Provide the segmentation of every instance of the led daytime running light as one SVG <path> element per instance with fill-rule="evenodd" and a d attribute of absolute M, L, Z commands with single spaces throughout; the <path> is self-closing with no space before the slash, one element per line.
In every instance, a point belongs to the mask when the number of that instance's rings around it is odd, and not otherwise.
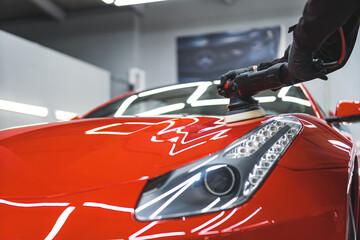
<path fill-rule="evenodd" d="M 287 131 L 285 135 L 284 135 L 263 155 L 258 164 L 256 164 L 249 176 L 247 182 L 246 180 L 244 190 L 243 192 L 244 196 L 248 196 L 256 189 L 265 176 L 273 166 L 279 159 L 281 155 L 286 149 L 297 135 L 301 129 L 301 126 L 297 125 Z"/>
<path fill-rule="evenodd" d="M 223 150 L 212 156 L 211 155 L 165 174 L 149 181 L 140 197 L 138 204 L 135 211 L 135 216 L 137 220 L 144 221 L 164 219 L 168 219 L 220 211 L 242 205 L 250 199 L 265 180 L 302 129 L 302 124 L 294 117 L 290 115 L 280 115 L 280 116 L 270 119 L 236 141 Z"/>
<path fill-rule="evenodd" d="M 298 134 L 302 128 L 301 125 L 295 118 L 288 116 L 275 120 L 246 138 L 224 155 L 228 158 L 241 158 L 250 156 L 253 154 L 272 137 L 285 127 L 289 128 L 286 133 L 281 136 L 262 156 L 258 163 L 254 167 L 245 182 L 244 186 L 243 195 L 248 196 L 252 194 L 257 188 L 270 170 L 289 146 L 293 140 Z"/>

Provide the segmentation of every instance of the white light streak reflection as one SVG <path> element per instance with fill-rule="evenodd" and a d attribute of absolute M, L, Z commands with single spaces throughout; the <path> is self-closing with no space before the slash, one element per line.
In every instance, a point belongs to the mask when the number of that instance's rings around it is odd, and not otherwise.
<path fill-rule="evenodd" d="M 38 123 L 25 125 L 16 126 L 2 129 L 0 129 L 1 131 L 3 130 L 16 129 L 25 127 L 36 126 L 47 124 L 50 122 L 40 122 L 42 123 Z"/>
<path fill-rule="evenodd" d="M 212 208 L 219 202 L 220 202 L 220 197 L 219 197 L 216 199 L 206 207 L 200 211 L 203 213 L 207 212 L 208 210 Z"/>
<path fill-rule="evenodd" d="M 150 126 L 155 124 L 156 123 L 146 122 L 125 122 L 124 125 L 146 125 Z"/>
<path fill-rule="evenodd" d="M 115 0 L 114 4 L 118 7 L 123 6 L 134 5 L 139 4 L 143 4 L 155 2 L 167 1 L 165 0 Z"/>
<path fill-rule="evenodd" d="M 147 225 L 143 228 L 136 232 L 130 236 L 129 235 L 129 240 L 143 240 L 156 239 L 166 237 L 182 236 L 185 235 L 185 232 L 171 232 L 155 234 L 151 235 L 143 236 L 139 236 L 153 227 L 158 224 L 158 221 L 155 221 Z"/>
<path fill-rule="evenodd" d="M 45 239 L 46 240 L 52 240 L 58 233 L 66 221 L 70 214 L 74 211 L 75 207 L 69 207 L 65 209 L 56 222 L 54 226 L 48 235 Z"/>
<path fill-rule="evenodd" d="M 134 213 L 134 209 L 132 208 L 119 207 L 119 206 L 110 205 L 102 203 L 90 202 L 86 202 L 82 205 L 88 207 L 93 207 L 105 209 L 116 211 L 122 212 L 133 213 Z"/>
<path fill-rule="evenodd" d="M 182 152 L 186 151 L 190 149 L 206 143 L 208 141 L 203 138 L 208 138 L 208 137 L 212 136 L 209 140 L 217 140 L 223 138 L 227 136 L 226 133 L 231 129 L 226 129 L 222 130 L 214 131 L 196 138 L 190 139 L 192 140 L 187 140 L 187 136 L 189 135 L 189 132 L 182 130 L 189 126 L 196 124 L 199 120 L 200 119 L 196 118 L 190 117 L 192 118 L 182 118 L 185 119 L 190 119 L 194 121 L 190 123 L 185 126 L 175 127 L 174 126 L 176 122 L 171 120 L 165 121 L 155 125 L 165 124 L 169 124 L 168 125 L 157 133 L 158 136 L 172 132 L 174 132 L 180 136 L 165 139 L 163 140 L 158 140 L 156 136 L 152 136 L 151 139 L 152 142 L 161 142 L 168 141 L 173 143 L 171 150 L 169 151 L 169 155 L 173 156 Z M 194 144 L 186 148 L 184 148 L 178 151 L 174 151 L 179 145 L 179 140 L 182 145 L 183 145 L 198 141 L 202 139 L 206 140 L 205 141 Z"/>
<path fill-rule="evenodd" d="M 136 209 L 136 212 L 139 212 L 157 202 L 168 196 L 178 190 L 191 183 L 191 184 L 199 180 L 200 180 L 201 174 L 202 173 L 199 173 L 195 175 L 177 186 L 168 191 L 152 200 L 140 206 Z"/>
<path fill-rule="evenodd" d="M 276 101 L 276 97 L 274 96 L 268 96 L 264 97 L 253 97 L 258 101 L 260 102 L 258 103 L 269 103 L 274 102 Z"/>
<path fill-rule="evenodd" d="M 196 166 L 190 170 L 189 169 L 189 173 L 190 173 L 198 169 L 212 161 L 218 157 L 218 155 L 216 155 L 211 158 L 200 164 Z"/>
<path fill-rule="evenodd" d="M 335 140 L 329 140 L 327 141 L 333 145 L 334 145 L 350 150 L 351 148 L 351 147 L 347 145 L 342 142 Z"/>
<path fill-rule="evenodd" d="M 239 197 L 235 197 L 232 199 L 227 203 L 222 206 L 221 205 L 221 209 L 224 209 L 228 207 L 235 202 L 238 198 Z"/>
<path fill-rule="evenodd" d="M 261 207 L 259 208 L 247 217 L 241 221 L 221 231 L 223 233 L 227 232 L 231 232 L 234 228 L 238 227 L 243 224 L 250 220 L 253 217 L 263 208 Z"/>
<path fill-rule="evenodd" d="M 9 201 L 2 199 L 0 199 L 0 204 L 5 204 L 10 206 L 19 207 L 29 208 L 32 207 L 64 207 L 69 205 L 71 203 L 58 203 L 54 202 L 40 203 L 21 203 Z"/>
<path fill-rule="evenodd" d="M 176 144 L 174 143 L 169 153 L 170 156 L 174 156 L 182 152 L 186 151 L 190 149 L 206 143 L 208 141 L 205 141 L 192 145 L 191 146 L 178 151 L 174 152 L 174 150 L 176 146 Z"/>
<path fill-rule="evenodd" d="M 133 95 L 133 96 L 128 97 L 121 105 L 117 111 L 114 115 L 114 117 L 119 117 L 123 115 L 126 110 L 130 105 L 131 103 L 135 101 L 138 97 L 137 95 Z"/>
<path fill-rule="evenodd" d="M 225 214 L 225 211 L 222 211 L 222 212 L 213 218 L 209 220 L 201 225 L 191 230 L 191 233 L 194 233 L 204 228 L 220 218 Z"/>
<path fill-rule="evenodd" d="M 257 223 L 249 225 L 245 226 L 247 227 L 237 228 L 233 229 L 233 231 L 237 231 L 244 230 L 248 229 L 255 228 L 262 226 L 267 225 L 272 223 L 273 225 L 274 221 L 270 221 L 266 220 L 267 221 L 264 221 Z"/>
<path fill-rule="evenodd" d="M 194 179 L 187 184 L 178 191 L 159 208 L 150 216 L 150 219 L 153 219 L 155 217 L 162 211 L 178 197 L 188 188 L 195 182 L 200 180 L 200 178 L 201 174 L 199 173 L 193 177 Z"/>
<path fill-rule="evenodd" d="M 109 128 L 119 126 L 124 124 L 122 123 L 114 123 L 116 124 L 112 124 L 103 126 L 86 131 L 85 133 L 89 135 L 96 134 L 100 134 L 117 135 L 129 135 L 130 133 L 117 132 L 109 131 L 99 131 L 101 130 Z"/>
<path fill-rule="evenodd" d="M 137 116 L 144 117 L 151 116 L 155 116 L 174 111 L 180 110 L 184 108 L 185 106 L 185 104 L 183 103 L 179 103 L 175 104 L 169 105 L 162 107 L 161 107 L 144 112 L 135 115 Z"/>
<path fill-rule="evenodd" d="M 277 96 L 278 98 L 282 98 L 287 95 L 288 91 L 290 90 L 291 86 L 287 86 L 289 87 L 285 87 L 281 88 L 281 89 L 278 94 Z"/>
<path fill-rule="evenodd" d="M 311 107 L 311 105 L 310 101 L 302 99 L 295 97 L 285 96 L 281 99 L 286 102 L 291 102 L 295 103 L 309 107 Z"/>
<path fill-rule="evenodd" d="M 220 105 L 228 105 L 230 100 L 226 98 L 222 99 L 213 99 L 203 100 L 199 100 L 190 104 L 192 105 L 190 106 L 195 107 L 207 106 Z"/>
<path fill-rule="evenodd" d="M 198 86 L 198 87 L 194 93 L 188 98 L 187 103 L 191 104 L 192 103 L 196 102 L 206 91 L 210 85 L 213 85 L 209 82 L 205 82 Z"/>
<path fill-rule="evenodd" d="M 111 124 L 103 126 L 86 131 L 85 133 L 89 135 L 96 134 L 115 135 L 129 135 L 140 131 L 148 127 L 149 126 L 154 125 L 154 123 L 140 122 L 129 122 L 125 123 L 119 123 Z M 125 132 L 117 131 L 119 132 L 111 131 L 100 131 L 102 130 L 114 127 L 122 126 L 120 125 L 144 125 L 144 127 L 140 128 L 130 132 Z"/>
<path fill-rule="evenodd" d="M 208 172 L 224 167 L 226 167 L 226 164 L 220 164 L 222 165 L 217 165 L 210 167 L 206 169 L 206 172 Z"/>
<path fill-rule="evenodd" d="M 218 230 L 212 231 L 211 230 L 219 226 L 228 220 L 234 215 L 237 210 L 238 209 L 233 209 L 233 211 L 227 216 L 215 224 L 199 232 L 199 235 L 205 235 L 216 234 L 220 232 Z"/>
<path fill-rule="evenodd" d="M 306 120 L 302 119 L 301 119 L 304 124 L 305 127 L 310 128 L 317 128 L 314 124 Z"/>
<path fill-rule="evenodd" d="M 214 85 L 218 85 L 222 82 L 220 80 L 216 80 L 214 81 L 213 82 Z"/>
<path fill-rule="evenodd" d="M 170 86 L 159 88 L 153 90 L 149 90 L 138 94 L 139 97 L 143 97 L 152 95 L 156 94 L 173 90 L 181 89 L 191 87 L 196 87 L 200 85 L 202 83 L 189 83 L 185 84 L 181 84 Z"/>

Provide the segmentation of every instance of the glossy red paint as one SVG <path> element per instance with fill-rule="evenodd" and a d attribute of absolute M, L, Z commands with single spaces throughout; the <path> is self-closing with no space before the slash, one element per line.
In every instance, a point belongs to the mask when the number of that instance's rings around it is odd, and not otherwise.
<path fill-rule="evenodd" d="M 241 124 L 235 128 L 228 127 L 221 118 L 182 118 L 178 119 L 160 118 L 138 118 L 117 118 L 82 120 L 24 128 L 21 133 L 19 129 L 4 131 L 1 138 L 0 165 L 4 172 L 2 176 L 4 185 L 1 190 L 0 197 L 17 197 L 21 196 L 44 197 L 75 192 L 80 189 L 85 190 L 116 184 L 131 182 L 144 177 L 152 178 L 218 151 L 222 149 L 238 138 L 258 125 L 260 121 Z M 19 181 L 24 183 L 19 185 Z"/>
<path fill-rule="evenodd" d="M 141 180 L 136 182 L 68 196 L 58 197 L 42 200 L 51 203 L 57 202 L 64 203 L 70 200 L 69 205 L 56 207 L 42 207 L 24 208 L 0 204 L 2 219 L 6 219 L 1 225 L 1 239 L 11 238 L 24 239 L 44 238 L 52 232 L 59 218 L 66 210 L 73 209 L 57 233 L 55 239 L 151 239 L 155 238 L 174 239 L 205 239 L 235 239 L 239 238 L 262 239 L 271 236 L 277 239 L 318 239 L 322 237 L 329 239 L 342 239 L 345 235 L 346 199 L 345 195 L 338 194 L 339 190 L 346 191 L 347 169 L 296 171 L 280 167 L 274 171 L 266 183 L 249 203 L 237 208 L 216 213 L 179 219 L 150 222 L 139 222 L 134 219 L 133 212 L 136 202 L 136 198 L 147 180 Z M 300 189 L 291 186 L 302 185 Z M 33 200 L 25 202 L 39 202 Z M 340 183 L 337 179 L 343 179 Z"/>
<path fill-rule="evenodd" d="M 315 114 L 318 118 L 324 119 L 324 117 L 319 107 L 308 90 L 303 84 L 300 84 L 300 88 L 301 88 L 308 99 L 310 101 L 311 105 L 312 108 Z"/>
<path fill-rule="evenodd" d="M 135 117 L 87 119 L 0 131 L 0 239 L 120 239 L 127 240 L 168 239 L 206 240 L 217 239 L 229 240 L 238 239 L 308 239 L 346 239 L 348 221 L 348 199 L 351 183 L 358 184 L 360 176 L 354 167 L 358 165 L 359 153 L 351 138 L 345 137 L 324 121 L 320 110 L 306 89 L 302 86 L 315 112 L 317 117 L 301 114 L 293 114 L 303 124 L 303 129 L 285 153 L 274 170 L 252 198 L 247 203 L 232 209 L 190 217 L 148 222 L 142 222 L 135 219 L 134 211 L 142 191 L 148 180 L 210 155 L 213 155 L 256 127 L 270 119 L 269 117 L 228 124 L 220 117 L 184 117 L 180 118 L 158 117 Z M 359 201 L 359 186 L 356 184 L 355 199 L 355 203 Z M 353 182 L 351 176 L 354 171 L 358 181 Z"/>
<path fill-rule="evenodd" d="M 267 118 L 232 124 L 225 124 L 222 118 L 201 117 L 172 119 L 168 118 L 117 118 L 82 120 L 3 131 L 0 138 L 0 167 L 2 171 L 1 177 L 0 210 L 1 214 L 0 239 L 32 239 L 36 238 L 53 239 L 81 238 L 86 239 L 213 239 L 263 239 L 269 236 L 276 239 L 344 239 L 346 232 L 347 198 L 346 194 L 349 177 L 348 165 L 350 161 L 349 156 L 352 146 L 349 140 L 331 131 L 329 126 L 321 120 L 304 115 L 297 115 L 304 125 L 303 130 L 265 183 L 249 202 L 236 208 L 220 212 L 179 219 L 149 222 L 140 222 L 134 219 L 134 210 L 143 187 L 148 179 L 219 151 L 266 120 Z M 316 129 L 317 135 L 315 140 L 310 137 Z M 321 145 L 330 151 L 319 151 Z M 329 143 L 330 139 L 338 142 Z"/>
<path fill-rule="evenodd" d="M 336 110 L 336 114 L 334 114 L 338 117 L 341 117 L 355 115 L 359 115 L 360 113 L 360 102 L 358 101 L 349 101 L 341 100 L 337 105 Z"/>
<path fill-rule="evenodd" d="M 348 167 L 349 161 L 350 159 L 355 157 L 355 147 L 352 142 L 328 125 L 325 121 L 309 115 L 302 114 L 298 114 L 297 117 L 302 123 L 304 127 L 299 137 L 296 138 L 292 144 L 291 149 L 284 154 L 286 155 L 279 164 L 284 167 L 296 170 L 331 168 L 344 168 Z M 298 161 L 294 161 L 294 159 L 299 159 Z M 298 149 L 302 149 L 302 151 L 298 151 Z M 295 152 L 291 150 L 296 149 Z"/>

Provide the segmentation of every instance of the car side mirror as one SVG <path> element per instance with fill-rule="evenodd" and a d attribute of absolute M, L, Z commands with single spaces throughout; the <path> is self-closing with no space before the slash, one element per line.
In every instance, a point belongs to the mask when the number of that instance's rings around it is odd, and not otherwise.
<path fill-rule="evenodd" d="M 335 116 L 326 118 L 325 120 L 330 123 L 339 122 L 346 122 L 350 123 L 351 122 L 360 122 L 360 102 L 358 101 L 348 101 L 342 100 L 337 104 Z"/>

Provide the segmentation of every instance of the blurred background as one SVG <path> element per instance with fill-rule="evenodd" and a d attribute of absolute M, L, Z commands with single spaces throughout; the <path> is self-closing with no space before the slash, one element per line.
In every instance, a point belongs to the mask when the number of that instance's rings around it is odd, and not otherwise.
<path fill-rule="evenodd" d="M 287 33 L 287 29 L 298 21 L 306 0 L 159 0 L 155 1 L 143 0 L 133 5 L 137 1 L 115 0 L 0 0 L 0 129 L 33 123 L 67 120 L 78 114 L 83 114 L 98 105 L 112 98 L 133 89 L 153 88 L 158 86 L 196 80 L 215 80 L 220 74 L 236 67 L 244 67 L 281 56 L 286 47 L 292 40 L 292 35 Z M 330 75 L 328 81 L 315 80 L 305 84 L 317 101 L 325 111 L 334 110 L 339 100 L 360 100 L 360 48 L 359 40 L 347 65 L 342 69 Z M 355 124 L 351 126 L 355 136 L 360 140 L 360 127 Z"/>

